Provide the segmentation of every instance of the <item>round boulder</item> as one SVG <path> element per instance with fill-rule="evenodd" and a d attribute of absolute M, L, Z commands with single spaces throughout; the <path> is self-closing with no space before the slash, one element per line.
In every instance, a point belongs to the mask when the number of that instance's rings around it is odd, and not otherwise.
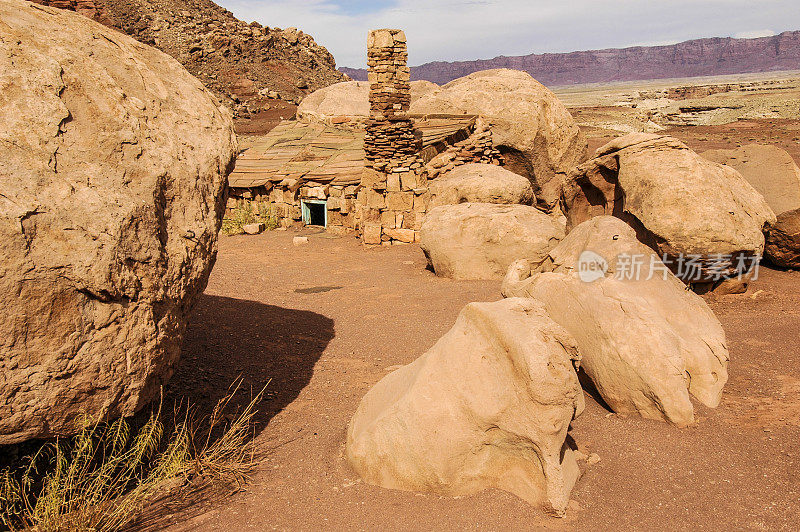
<path fill-rule="evenodd" d="M 298 107 L 296 113 L 298 120 L 306 122 L 324 122 L 335 117 L 350 118 L 366 118 L 369 114 L 369 105 L 368 98 L 370 83 L 362 81 L 348 81 L 334 84 L 315 91 L 304 98 Z"/>
<path fill-rule="evenodd" d="M 746 283 L 720 282 L 720 277 L 727 278 L 751 271 L 755 261 L 764 251 L 764 228 L 775 221 L 775 215 L 762 196 L 733 168 L 706 160 L 674 138 L 644 133 L 634 133 L 619 138 L 598 149 L 595 158 L 575 168 L 564 185 L 563 207 L 570 229 L 595 216 L 607 214 L 621 218 L 635 229 L 640 240 L 658 252 L 685 282 L 695 284 L 697 289 L 720 288 L 724 284 L 727 290 L 746 290 Z"/>
<path fill-rule="evenodd" d="M 419 359 L 385 376 L 363 398 L 348 427 L 345 457 L 356 473 L 367 483 L 393 489 L 455 495 L 473 494 L 487 488 L 503 489 L 552 514 L 564 516 L 572 488 L 580 475 L 575 455 L 566 440 L 571 421 L 584 410 L 584 398 L 576 372 L 580 357 L 574 339 L 548 317 L 541 303 L 528 298 L 514 298 L 488 303 L 471 303 L 462 310 L 453 328 Z"/>
<path fill-rule="evenodd" d="M 430 182 L 429 188 L 431 195 L 431 207 L 437 206 L 465 203 L 519 204 L 530 205 L 535 199 L 531 184 L 527 179 L 497 165 L 472 163 L 459 166 L 447 173 Z"/>
<path fill-rule="evenodd" d="M 587 148 L 586 139 L 566 108 L 551 91 L 524 72 L 506 69 L 498 69 L 477 72 L 453 81 L 411 103 L 411 114 L 472 114 L 486 117 L 492 129 L 493 141 L 504 156 L 509 169 L 530 179 L 540 206 L 550 209 L 557 203 L 564 178 L 571 168 L 585 160 Z"/>
<path fill-rule="evenodd" d="M 511 263 L 524 257 L 534 263 L 541 263 L 565 235 L 564 227 L 555 219 L 531 206 L 476 203 L 463 203 L 458 205 L 446 205 L 433 208 L 424 217 L 420 233 L 420 244 L 430 265 L 438 276 L 461 280 L 476 279 L 502 279 Z"/>
<path fill-rule="evenodd" d="M 305 122 L 320 122 L 332 125 L 351 122 L 359 122 L 368 118 L 370 109 L 369 100 L 370 83 L 363 81 L 348 81 L 334 84 L 314 91 L 303 99 L 297 109 L 296 113 L 298 120 Z M 437 89 L 439 85 L 426 81 L 413 81 L 411 85 L 411 97 L 413 101 Z"/>
<path fill-rule="evenodd" d="M 96 419 L 131 415 L 155 397 L 174 369 L 190 309 L 206 284 L 216 253 L 216 242 L 224 208 L 226 177 L 235 162 L 236 142 L 230 115 L 201 84 L 171 57 L 79 15 L 21 0 L 0 1 L 0 189 L 0 356 L 0 445 L 74 432 L 83 414 Z"/>

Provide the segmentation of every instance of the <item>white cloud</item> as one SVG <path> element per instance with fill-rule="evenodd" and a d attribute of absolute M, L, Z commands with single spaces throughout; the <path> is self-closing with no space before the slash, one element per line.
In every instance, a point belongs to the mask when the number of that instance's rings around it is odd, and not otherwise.
<path fill-rule="evenodd" d="M 655 43 L 672 43 L 695 38 L 733 35 L 762 36 L 763 32 L 753 32 L 752 28 L 800 29 L 800 11 L 795 0 L 673 0 L 669 2 L 642 0 L 570 0 L 559 2 L 551 0 L 397 0 L 389 7 L 354 14 L 339 7 L 343 0 L 215 0 L 246 21 L 256 20 L 268 26 L 296 27 L 311 35 L 334 54 L 338 65 L 359 67 L 365 64 L 366 35 L 369 29 L 389 27 L 404 28 L 409 39 L 409 60 L 412 65 L 438 60 L 446 61 L 490 58 L 500 55 L 518 55 L 630 46 Z"/>
<path fill-rule="evenodd" d="M 776 35 L 776 32 L 769 30 L 755 30 L 751 31 L 745 31 L 734 34 L 734 37 L 739 38 L 754 38 L 767 37 Z"/>

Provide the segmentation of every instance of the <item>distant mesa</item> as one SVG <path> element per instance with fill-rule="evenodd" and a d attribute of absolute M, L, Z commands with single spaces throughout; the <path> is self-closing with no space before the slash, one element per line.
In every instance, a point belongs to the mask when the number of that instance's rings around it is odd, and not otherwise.
<path fill-rule="evenodd" d="M 522 56 L 502 56 L 485 60 L 450 62 L 432 62 L 411 68 L 411 78 L 443 84 L 481 70 L 508 68 L 526 71 L 543 84 L 549 86 L 595 83 L 724 75 L 744 73 L 800 70 L 800 31 L 788 31 L 778 35 L 751 39 L 719 38 L 696 39 L 672 45 L 584 51 L 565 53 L 533 54 Z M 342 67 L 338 69 L 355 80 L 367 80 L 367 70 Z"/>

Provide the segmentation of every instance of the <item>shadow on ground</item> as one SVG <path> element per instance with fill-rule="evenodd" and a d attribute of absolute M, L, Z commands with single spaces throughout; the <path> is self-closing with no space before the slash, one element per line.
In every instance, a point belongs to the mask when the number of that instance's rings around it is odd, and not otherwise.
<path fill-rule="evenodd" d="M 181 411 L 188 403 L 198 416 L 207 416 L 228 392 L 232 383 L 241 377 L 241 388 L 226 411 L 234 415 L 248 404 L 253 397 L 266 386 L 263 400 L 258 404 L 253 437 L 257 436 L 266 426 L 270 419 L 297 398 L 312 376 L 314 366 L 335 334 L 333 320 L 317 313 L 283 308 L 252 301 L 215 296 L 203 295 L 197 303 L 185 334 L 181 357 L 176 371 L 165 390 L 166 406 Z M 202 513 L 231 494 L 231 486 L 202 481 L 175 492 L 170 490 L 161 498 L 150 503 L 130 526 L 130 530 L 154 532 Z"/>
<path fill-rule="evenodd" d="M 329 343 L 335 336 L 333 320 L 317 313 L 283 308 L 252 301 L 207 295 L 203 295 L 197 303 L 185 335 L 181 358 L 176 371 L 165 390 L 168 403 L 191 404 L 201 415 L 209 413 L 226 394 L 231 384 L 241 377 L 242 386 L 232 405 L 234 410 L 243 407 L 266 385 L 264 399 L 258 406 L 256 435 L 273 416 L 293 401 L 310 381 L 314 366 Z"/>

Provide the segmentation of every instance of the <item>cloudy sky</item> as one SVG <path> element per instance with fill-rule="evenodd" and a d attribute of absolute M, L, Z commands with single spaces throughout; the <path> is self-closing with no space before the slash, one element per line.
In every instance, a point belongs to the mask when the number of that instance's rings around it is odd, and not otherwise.
<path fill-rule="evenodd" d="M 366 34 L 369 29 L 389 27 L 405 29 L 409 40 L 409 61 L 412 66 L 439 59 L 448 61 L 490 58 L 497 56 L 672 43 L 701 37 L 728 36 L 748 37 L 770 35 L 787 30 L 800 30 L 800 0 L 351 0 L 215 0 L 249 23 L 254 20 L 271 27 L 296 27 L 311 35 L 334 54 L 339 66 L 361 67 L 365 65 Z"/>

